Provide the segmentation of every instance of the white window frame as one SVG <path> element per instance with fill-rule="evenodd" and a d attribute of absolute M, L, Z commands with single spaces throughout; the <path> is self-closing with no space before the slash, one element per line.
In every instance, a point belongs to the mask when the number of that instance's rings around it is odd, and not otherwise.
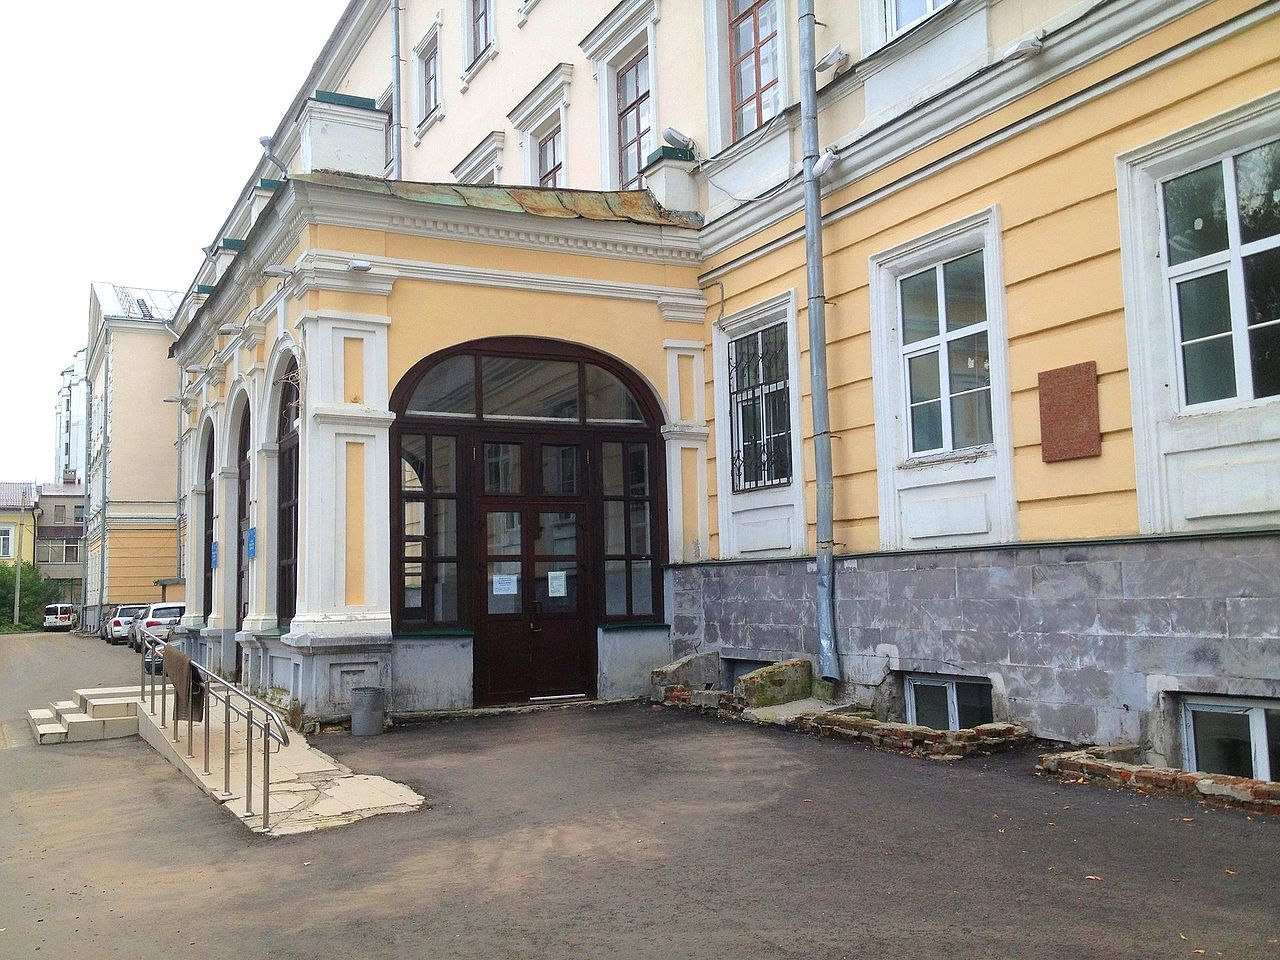
<path fill-rule="evenodd" d="M 567 63 L 560 63 L 549 72 L 547 76 L 534 87 L 507 116 L 520 135 L 524 160 L 525 182 L 536 187 L 540 180 L 539 158 L 538 153 L 540 141 L 558 125 L 561 131 L 560 186 L 568 186 L 569 166 L 567 160 L 568 125 L 567 109 L 569 105 L 573 66 Z"/>
<path fill-rule="evenodd" d="M 10 524 L 2 524 L 0 527 L 0 559 L 14 559 L 14 539 L 15 527 Z"/>
<path fill-rule="evenodd" d="M 443 22 L 443 11 L 437 11 L 433 24 L 414 48 L 415 120 L 414 141 L 416 147 L 428 130 L 445 117 L 443 61 L 441 46 L 441 33 Z M 436 60 L 436 91 L 437 99 L 434 108 L 427 109 L 426 63 L 432 58 Z"/>
<path fill-rule="evenodd" d="M 872 380 L 876 435 L 880 533 L 883 549 L 900 549 L 907 546 L 1009 542 L 1017 538 L 1017 516 L 1012 465 L 1011 389 L 998 208 L 993 206 L 870 258 L 872 342 Z M 910 453 L 906 356 L 919 350 L 921 343 L 902 346 L 899 281 L 925 269 L 979 251 L 983 251 L 992 419 L 992 443 L 982 446 L 915 454 Z M 985 530 L 963 518 L 947 533 L 945 515 L 936 534 L 910 535 L 904 525 L 899 502 L 906 491 L 937 490 L 941 511 L 965 508 L 958 499 L 948 501 L 943 489 L 958 490 L 962 480 L 973 488 L 968 497 L 986 496 Z M 956 332 L 965 336 L 979 328 L 975 325 Z"/>
<path fill-rule="evenodd" d="M 729 13 L 728 0 L 703 0 L 705 31 L 706 78 L 708 97 L 708 112 L 709 154 L 714 155 L 734 144 L 768 136 L 774 127 L 788 128 L 778 120 L 792 102 L 790 66 L 791 20 L 790 0 L 776 0 L 778 13 L 778 111 L 759 127 L 735 140 L 733 135 L 731 65 L 729 46 Z"/>
<path fill-rule="evenodd" d="M 788 415 L 786 421 L 786 437 L 791 440 L 790 394 L 793 378 L 790 366 L 790 344 L 784 318 L 778 317 L 775 323 L 760 325 L 727 339 L 726 350 L 733 355 L 736 343 L 753 338 L 759 345 L 762 334 L 781 327 L 786 346 L 787 372 L 782 380 L 763 382 L 762 354 L 757 348 L 757 385 L 746 389 L 754 391 L 753 400 L 758 401 L 760 433 L 758 442 L 768 444 L 771 438 L 779 435 L 769 433 L 767 407 L 768 395 L 785 391 L 788 399 Z M 787 477 L 775 479 L 764 478 L 752 483 L 736 475 L 740 472 L 733 468 L 733 462 L 746 460 L 742 455 L 744 442 L 740 400 L 735 399 L 735 371 L 731 369 L 728 373 L 730 432 L 731 481 L 735 495 L 772 486 L 780 486 L 792 483 L 795 477 L 795 460 L 789 456 Z"/>
<path fill-rule="evenodd" d="M 481 185 L 486 178 L 491 178 L 488 183 L 495 185 L 499 183 L 502 168 L 505 133 L 501 131 L 493 131 L 478 144 L 452 171 L 459 184 Z"/>
<path fill-rule="evenodd" d="M 718 452 L 732 449 L 729 401 L 728 346 L 734 340 L 782 322 L 786 324 L 790 402 L 792 475 L 789 482 L 734 492 L 730 456 L 716 456 L 717 518 L 721 557 L 725 559 L 742 555 L 763 556 L 792 556 L 807 553 L 808 535 L 804 497 L 803 446 L 800 406 L 802 387 L 797 321 L 796 292 L 793 288 L 725 317 L 715 323 L 712 338 L 714 387 L 715 448 Z M 756 549 L 750 545 L 748 526 L 753 522 L 752 517 L 762 517 L 771 523 L 786 522 L 789 529 L 788 543 Z"/>
<path fill-rule="evenodd" d="M 486 4 L 489 35 L 489 44 L 478 56 L 473 51 L 475 46 L 473 33 L 474 23 L 472 18 L 473 0 L 460 0 L 460 22 L 463 28 L 459 31 L 462 48 L 462 59 L 463 69 L 460 76 L 460 91 L 465 93 L 468 89 L 477 73 L 499 53 L 499 47 L 495 0 L 479 0 Z"/>
<path fill-rule="evenodd" d="M 954 731 L 959 729 L 958 702 L 956 691 L 956 683 L 966 683 L 986 687 L 990 692 L 992 685 L 986 678 L 966 676 L 944 677 L 933 675 L 906 675 L 905 680 L 906 722 L 911 725 L 918 725 L 915 692 L 916 686 L 925 686 L 944 687 L 947 692 L 948 716 L 948 729 Z"/>
<path fill-rule="evenodd" d="M 395 118 L 392 108 L 392 100 L 393 88 L 389 86 L 376 100 L 377 109 L 386 113 L 388 118 L 386 131 L 384 135 L 384 154 L 385 158 L 384 173 L 389 175 L 394 161 L 393 145 L 395 136 L 401 135 L 395 126 Z"/>
<path fill-rule="evenodd" d="M 1273 130 L 1270 134 L 1240 147 L 1227 149 L 1211 159 L 1160 177 L 1156 186 L 1161 229 L 1160 247 L 1165 289 L 1175 351 L 1174 364 L 1178 378 L 1177 407 L 1180 414 L 1235 409 L 1256 404 L 1276 403 L 1280 396 L 1256 398 L 1249 352 L 1249 330 L 1258 328 L 1248 326 L 1243 268 L 1243 258 L 1280 247 L 1280 234 L 1243 245 L 1240 240 L 1237 189 L 1233 159 L 1253 148 L 1280 139 L 1280 132 Z M 1185 365 L 1181 354 L 1181 319 L 1176 290 L 1179 283 L 1220 272 L 1227 272 L 1234 374 L 1237 396 L 1193 404 L 1186 401 Z M 1181 176 L 1216 166 L 1222 171 L 1227 215 L 1228 246 L 1225 250 L 1173 266 L 1167 263 L 1168 238 L 1165 205 L 1165 188 L 1169 182 Z"/>
<path fill-rule="evenodd" d="M 1273 781 L 1280 774 L 1280 770 L 1271 771 L 1265 715 L 1265 710 L 1280 710 L 1280 701 L 1248 698 L 1236 698 L 1205 696 L 1185 696 L 1181 702 L 1181 716 L 1183 740 L 1183 768 L 1188 771 L 1198 771 L 1195 747 L 1193 713 L 1198 711 L 1243 714 L 1249 716 L 1251 747 L 1254 779 Z"/>
<path fill-rule="evenodd" d="M 601 166 L 600 189 L 615 190 L 620 188 L 617 83 L 618 70 L 632 61 L 643 49 L 647 49 L 649 66 L 649 87 L 650 131 L 645 151 L 646 155 L 656 149 L 658 133 L 661 129 L 655 34 L 660 15 L 658 0 L 626 0 L 617 6 L 589 33 L 580 46 L 592 66 L 598 89 L 599 126 L 601 141 Z"/>
<path fill-rule="evenodd" d="M 540 0 L 519 0 L 516 11 L 516 27 L 523 27 L 527 21 L 529 14 L 538 4 Z"/>
<path fill-rule="evenodd" d="M 1166 180 L 1273 138 L 1280 127 L 1280 93 L 1272 93 L 1116 157 L 1126 320 L 1140 528 L 1143 533 L 1264 526 L 1280 522 L 1280 416 L 1276 415 L 1280 397 L 1186 406 L 1176 323 L 1166 266 L 1161 186 Z"/>
<path fill-rule="evenodd" d="M 923 15 L 905 24 L 898 24 L 897 19 L 897 0 L 884 0 L 884 9 L 889 39 L 895 37 L 930 19 L 940 11 L 951 4 L 955 0 L 924 0 L 928 9 Z"/>

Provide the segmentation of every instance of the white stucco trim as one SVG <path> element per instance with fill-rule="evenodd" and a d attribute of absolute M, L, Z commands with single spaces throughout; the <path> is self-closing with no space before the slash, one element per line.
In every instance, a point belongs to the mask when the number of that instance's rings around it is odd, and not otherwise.
<path fill-rule="evenodd" d="M 1230 527 L 1253 527 L 1280 524 L 1280 397 L 1239 402 L 1220 410 L 1182 409 L 1171 294 L 1162 272 L 1164 231 L 1158 200 L 1160 182 L 1276 136 L 1280 123 L 1280 93 L 1272 93 L 1116 157 L 1116 163 L 1140 530 L 1149 534 Z"/>
<path fill-rule="evenodd" d="M 414 121 L 413 137 L 415 146 L 419 145 L 427 130 L 445 116 L 444 78 L 442 70 L 443 64 L 441 37 L 443 22 L 443 10 L 438 10 L 432 24 L 413 49 L 412 65 L 413 69 Z M 437 90 L 437 103 L 430 112 L 426 108 L 425 62 L 429 54 L 437 58 L 436 86 Z"/>
<path fill-rule="evenodd" d="M 616 78 L 618 68 L 637 56 L 642 49 L 647 49 L 649 64 L 651 134 L 648 148 L 652 151 L 657 133 L 661 130 L 655 35 L 661 12 L 659 0 L 623 0 L 578 44 L 592 65 L 593 76 L 597 79 L 600 145 L 600 189 L 619 189 Z"/>
<path fill-rule="evenodd" d="M 882 549 L 1008 542 L 1017 539 L 1017 511 L 1013 480 L 1013 460 L 1007 326 L 1004 303 L 999 211 L 994 206 L 869 258 L 872 346 L 872 378 L 876 444 L 880 539 Z M 991 445 L 934 455 L 909 455 L 905 384 L 899 326 L 898 279 L 918 271 L 978 250 L 983 251 L 993 437 Z"/>
<path fill-rule="evenodd" d="M 805 487 L 802 426 L 800 411 L 802 387 L 795 288 L 727 316 L 715 323 L 712 332 L 713 402 L 714 406 L 718 529 L 721 559 L 802 555 L 807 551 L 807 526 L 804 492 Z M 733 340 L 780 322 L 785 323 L 788 343 L 788 367 L 792 452 L 792 479 L 785 485 L 734 492 L 731 473 L 732 449 L 729 402 L 728 346 Z"/>
<path fill-rule="evenodd" d="M 538 149 L 540 140 L 558 125 L 561 132 L 560 183 L 567 185 L 569 181 L 569 164 L 567 112 L 573 69 L 572 63 L 560 63 L 522 99 L 507 116 L 520 135 L 524 160 L 524 183 L 537 186 L 539 182 Z"/>
<path fill-rule="evenodd" d="M 495 130 L 489 134 L 475 147 L 453 168 L 452 172 L 457 182 L 464 184 L 475 184 L 491 174 L 493 184 L 500 183 L 503 163 L 503 151 L 505 143 L 505 131 Z"/>

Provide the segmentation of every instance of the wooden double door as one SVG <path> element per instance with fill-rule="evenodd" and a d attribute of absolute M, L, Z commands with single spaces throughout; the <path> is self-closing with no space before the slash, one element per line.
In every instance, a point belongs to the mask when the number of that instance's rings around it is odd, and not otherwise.
<path fill-rule="evenodd" d="M 474 502 L 474 556 L 477 560 L 473 594 L 478 698 L 485 705 L 595 694 L 594 593 L 591 574 L 593 512 L 587 495 L 586 468 L 590 454 L 588 445 L 560 436 L 492 437 L 476 441 L 481 476 Z"/>

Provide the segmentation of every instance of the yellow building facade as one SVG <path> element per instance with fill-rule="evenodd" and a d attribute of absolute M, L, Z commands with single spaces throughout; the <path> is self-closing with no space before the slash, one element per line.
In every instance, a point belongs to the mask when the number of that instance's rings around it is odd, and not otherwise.
<path fill-rule="evenodd" d="M 93 630 L 104 607 L 124 603 L 144 603 L 182 599 L 175 511 L 177 488 L 177 404 L 164 402 L 176 391 L 176 373 L 167 352 L 176 335 L 168 325 L 180 296 L 174 293 L 95 282 L 90 291 L 89 342 L 87 357 L 89 454 L 86 475 L 84 625 Z"/>
<path fill-rule="evenodd" d="M 720 684 L 766 662 L 817 655 L 813 581 L 815 490 L 804 227 L 799 181 L 797 21 L 788 0 L 574 6 L 576 45 L 542 4 L 492 2 L 485 37 L 449 15 L 406 3 L 404 103 L 387 111 L 387 9 L 371 2 L 350 5 L 174 320 L 182 382 L 188 628 L 203 657 L 314 718 L 343 716 L 355 685 L 383 685 L 400 714 L 486 703 L 646 694 L 649 670 L 681 656 L 711 657 Z M 1280 607 L 1275 568 L 1280 520 L 1280 82 L 1280 7 L 1256 0 L 1091 5 L 1060 2 L 865 0 L 819 6 L 819 128 L 830 155 L 823 200 L 827 372 L 835 456 L 836 628 L 842 695 L 894 718 L 945 726 L 999 716 L 1061 741 L 1140 741 L 1153 756 L 1194 765 L 1200 714 L 1256 710 L 1280 697 L 1280 656 L 1269 619 Z M 1255 756 L 1256 732 L 1201 749 Z"/>
<path fill-rule="evenodd" d="M 33 563 L 35 558 L 36 530 L 36 517 L 32 512 L 37 506 L 36 488 L 34 484 L 6 482 L 0 485 L 0 562 L 12 565 L 20 560 L 24 563 Z"/>

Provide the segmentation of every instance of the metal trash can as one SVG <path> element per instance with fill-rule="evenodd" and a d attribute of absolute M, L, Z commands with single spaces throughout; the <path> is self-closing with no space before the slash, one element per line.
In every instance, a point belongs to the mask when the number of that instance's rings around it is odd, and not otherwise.
<path fill-rule="evenodd" d="M 385 718 L 385 691 L 383 687 L 356 687 L 352 689 L 352 699 L 351 732 L 353 736 L 371 736 L 383 733 Z"/>

